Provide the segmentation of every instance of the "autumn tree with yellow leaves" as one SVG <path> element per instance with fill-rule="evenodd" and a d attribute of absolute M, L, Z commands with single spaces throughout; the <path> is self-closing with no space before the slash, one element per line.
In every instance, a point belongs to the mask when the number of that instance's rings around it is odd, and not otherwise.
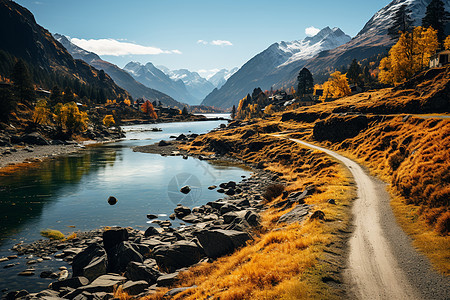
<path fill-rule="evenodd" d="M 330 98 L 340 98 L 346 96 L 351 95 L 351 90 L 346 75 L 341 73 L 340 71 L 336 71 L 331 74 L 330 78 L 322 86 L 316 85 L 314 89 L 323 88 L 323 95 L 319 99 L 323 101 Z"/>
<path fill-rule="evenodd" d="M 71 135 L 74 133 L 85 131 L 87 127 L 89 120 L 87 113 L 79 110 L 75 102 L 71 102 L 64 104 L 58 103 L 54 109 L 54 120 L 57 126 L 61 131 L 65 130 L 67 134 Z"/>
<path fill-rule="evenodd" d="M 447 37 L 444 42 L 444 47 L 446 50 L 450 50 L 450 35 L 448 36 Z"/>
<path fill-rule="evenodd" d="M 436 51 L 439 45 L 437 35 L 437 31 L 432 28 L 424 28 L 420 26 L 417 27 L 411 32 L 402 33 L 397 43 L 393 46 L 389 52 L 389 55 L 381 60 L 380 65 L 379 81 L 383 83 L 397 85 L 412 77 L 417 72 L 421 70 L 427 66 L 430 58 Z"/>
<path fill-rule="evenodd" d="M 106 115 L 103 119 L 103 123 L 106 127 L 110 127 L 114 125 L 115 125 L 115 121 L 113 115 Z"/>
<path fill-rule="evenodd" d="M 45 125 L 49 123 L 51 114 L 50 110 L 47 106 L 47 101 L 44 99 L 42 99 L 37 101 L 37 103 L 33 112 L 33 122 L 36 124 Z"/>

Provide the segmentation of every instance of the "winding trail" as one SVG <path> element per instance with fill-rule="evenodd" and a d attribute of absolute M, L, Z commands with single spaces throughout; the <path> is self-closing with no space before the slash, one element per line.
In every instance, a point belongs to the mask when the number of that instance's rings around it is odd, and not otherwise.
<path fill-rule="evenodd" d="M 390 207 L 390 197 L 386 190 L 386 184 L 370 175 L 357 163 L 330 150 L 296 139 L 289 139 L 310 148 L 322 151 L 342 162 L 350 171 L 357 186 L 358 197 L 353 206 L 353 224 L 354 230 L 349 241 L 349 251 L 347 268 L 345 274 L 345 280 L 349 287 L 350 297 L 359 299 L 449 299 L 450 281 L 448 277 L 443 276 L 432 270 L 429 260 L 412 247 L 411 240 L 398 225 Z"/>

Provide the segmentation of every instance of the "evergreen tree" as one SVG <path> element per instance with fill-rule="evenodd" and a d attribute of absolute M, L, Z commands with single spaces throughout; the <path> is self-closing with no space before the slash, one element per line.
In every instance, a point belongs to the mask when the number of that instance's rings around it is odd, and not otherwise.
<path fill-rule="evenodd" d="M 62 95 L 61 91 L 58 86 L 54 86 L 51 91 L 50 100 L 50 105 L 54 106 L 55 105 L 59 102 L 62 102 Z"/>
<path fill-rule="evenodd" d="M 4 88 L 0 89 L 0 121 L 8 121 L 10 114 L 14 109 L 16 106 L 17 100 L 16 98 L 9 88 Z"/>
<path fill-rule="evenodd" d="M 443 0 L 432 0 L 427 7 L 425 15 L 422 21 L 422 27 L 431 27 L 436 30 L 437 30 L 439 43 L 443 42 L 445 38 L 445 28 L 447 24 L 450 20 L 450 13 L 445 10 L 445 6 Z"/>
<path fill-rule="evenodd" d="M 35 95 L 33 86 L 30 74 L 27 66 L 23 59 L 19 59 L 15 64 L 12 71 L 11 75 L 11 79 L 14 84 L 14 88 L 20 100 L 31 101 L 35 99 Z"/>
<path fill-rule="evenodd" d="M 182 114 L 183 116 L 187 116 L 189 114 L 187 109 L 185 105 L 182 110 Z"/>
<path fill-rule="evenodd" d="M 234 104 L 231 111 L 231 119 L 233 119 L 234 120 L 236 116 L 236 108 Z"/>
<path fill-rule="evenodd" d="M 359 84 L 360 86 L 361 80 L 360 76 L 362 72 L 361 67 L 355 58 L 353 60 L 348 70 L 347 74 L 347 78 L 348 78 L 350 83 L 355 84 Z"/>
<path fill-rule="evenodd" d="M 413 26 L 413 21 L 410 16 L 411 12 L 407 5 L 402 5 L 397 11 L 394 16 L 393 18 L 393 22 L 391 26 L 388 30 L 388 34 L 390 35 L 392 39 L 397 39 L 400 37 L 401 33 L 409 32 L 412 30 Z"/>
<path fill-rule="evenodd" d="M 66 87 L 64 91 L 63 100 L 64 104 L 65 103 L 73 102 L 74 100 L 74 96 L 72 91 L 70 87 Z"/>
<path fill-rule="evenodd" d="M 302 96 L 306 94 L 311 94 L 313 91 L 314 86 L 314 82 L 313 77 L 311 73 L 307 68 L 303 68 L 299 73 L 298 77 L 297 78 L 298 83 L 297 92 L 300 96 Z"/>

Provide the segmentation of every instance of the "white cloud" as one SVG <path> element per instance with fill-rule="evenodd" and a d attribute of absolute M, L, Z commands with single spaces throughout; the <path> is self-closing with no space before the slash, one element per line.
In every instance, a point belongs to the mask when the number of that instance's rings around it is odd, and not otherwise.
<path fill-rule="evenodd" d="M 71 42 L 80 47 L 84 49 L 95 53 L 99 55 L 124 56 L 122 55 L 147 55 L 170 54 L 181 54 L 181 51 L 177 50 L 163 50 L 159 48 L 155 47 L 148 46 L 144 46 L 132 43 L 119 41 L 114 39 L 84 39 L 72 38 Z"/>
<path fill-rule="evenodd" d="M 229 41 L 223 40 L 215 40 L 211 42 L 212 45 L 221 46 L 230 46 L 234 45 Z"/>
<path fill-rule="evenodd" d="M 200 44 L 207 45 L 222 46 L 230 46 L 234 45 L 229 41 L 225 40 L 214 40 L 210 42 L 203 40 L 198 40 L 197 43 Z"/>
<path fill-rule="evenodd" d="M 320 33 L 320 29 L 314 27 L 314 26 L 310 26 L 312 27 L 309 27 L 305 29 L 305 33 L 306 35 L 311 37 L 316 35 L 319 31 Z"/>

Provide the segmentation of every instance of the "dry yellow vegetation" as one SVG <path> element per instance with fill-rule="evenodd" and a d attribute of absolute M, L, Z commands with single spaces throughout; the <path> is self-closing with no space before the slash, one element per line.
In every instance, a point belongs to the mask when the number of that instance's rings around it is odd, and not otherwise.
<path fill-rule="evenodd" d="M 220 133 L 212 133 L 198 138 L 196 146 L 187 147 L 196 152 L 201 153 L 212 151 L 210 147 L 216 143 L 216 147 L 231 147 L 229 153 L 242 158 L 246 161 L 256 163 L 263 162 L 269 170 L 283 174 L 282 179 L 287 182 L 285 190 L 291 192 L 309 188 L 314 190 L 313 194 L 305 199 L 306 203 L 313 206 L 312 211 L 320 210 L 325 213 L 325 220 L 313 220 L 308 218 L 300 223 L 278 223 L 279 218 L 291 209 L 283 210 L 272 205 L 282 200 L 282 195 L 266 203 L 267 210 L 263 212 L 261 226 L 254 234 L 254 240 L 231 255 L 223 257 L 212 263 L 203 263 L 182 274 L 177 286 L 197 286 L 175 296 L 175 299 L 206 299 L 212 296 L 222 299 L 330 299 L 343 297 L 342 291 L 326 282 L 340 283 L 341 279 L 340 269 L 345 263 L 345 241 L 349 223 L 350 203 L 355 194 L 347 172 L 341 165 L 322 153 L 305 148 L 294 142 L 264 134 L 275 129 L 276 122 L 261 126 L 255 125 L 244 128 L 231 129 Z M 161 299 L 167 290 L 164 289 L 153 295 L 149 295 L 146 299 Z M 337 204 L 329 204 L 329 199 L 334 199 Z M 249 132 L 253 132 L 250 136 L 243 136 Z"/>

